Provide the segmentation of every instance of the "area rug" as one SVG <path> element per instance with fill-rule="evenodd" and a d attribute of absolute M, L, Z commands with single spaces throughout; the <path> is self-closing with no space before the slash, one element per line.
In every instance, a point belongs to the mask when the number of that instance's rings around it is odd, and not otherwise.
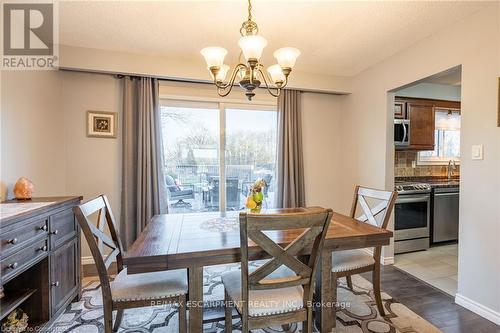
<path fill-rule="evenodd" d="M 338 306 L 335 332 L 392 333 L 428 333 L 441 332 L 437 328 L 385 293 L 382 294 L 386 315 L 383 319 L 378 312 L 373 297 L 371 283 L 357 274 L 353 279 L 353 292 L 348 288 L 344 280 L 339 281 L 338 292 Z M 62 315 L 57 318 L 49 331 L 61 333 L 65 332 L 80 333 L 104 333 L 103 322 L 102 300 L 99 282 L 97 278 L 84 283 L 82 300 L 71 304 Z M 175 306 L 162 306 L 125 310 L 124 316 L 119 332 L 171 333 L 178 332 L 178 314 Z M 222 307 L 223 291 L 221 276 L 226 271 L 239 269 L 238 265 L 211 266 L 205 269 L 204 280 L 204 301 L 207 307 L 215 308 Z M 301 324 L 293 324 L 285 330 L 280 327 L 275 327 L 254 331 L 259 333 L 284 332 L 301 332 Z M 204 325 L 204 333 L 221 333 L 226 331 L 223 320 Z M 237 331 L 240 326 L 239 319 L 234 319 L 233 326 L 230 331 Z"/>

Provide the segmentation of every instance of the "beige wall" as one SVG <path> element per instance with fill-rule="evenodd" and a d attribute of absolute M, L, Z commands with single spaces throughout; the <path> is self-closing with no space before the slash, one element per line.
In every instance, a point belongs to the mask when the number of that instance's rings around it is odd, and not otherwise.
<path fill-rule="evenodd" d="M 179 58 L 151 55 L 138 54 L 105 50 L 93 49 L 61 45 L 60 48 L 60 64 L 61 68 L 81 69 L 95 71 L 101 71 L 130 74 L 152 75 L 158 77 L 173 79 L 187 80 L 199 82 L 211 82 L 210 75 L 206 68 L 206 64 L 201 56 L 193 58 Z M 306 73 L 294 70 L 290 76 L 289 87 L 304 90 L 310 90 L 334 93 L 345 93 L 350 91 L 349 85 L 350 81 L 348 77 L 314 74 Z"/>
<path fill-rule="evenodd" d="M 13 185 L 20 176 L 25 176 L 32 180 L 35 185 L 35 196 L 42 196 L 60 195 L 65 193 L 66 178 L 65 157 L 65 121 L 59 106 L 61 94 L 59 73 L 52 71 L 3 71 L 2 75 L 1 96 L 1 167 L 0 181 L 1 187 L 0 199 L 4 200 L 7 196 L 7 187 L 11 194 Z"/>
<path fill-rule="evenodd" d="M 346 97 L 343 124 L 345 143 L 343 156 L 347 162 L 343 167 L 345 171 L 344 194 L 345 199 L 350 190 L 357 182 L 371 186 L 393 188 L 394 152 L 392 146 L 392 126 L 391 111 L 387 105 L 392 105 L 394 96 L 389 91 L 458 65 L 462 65 L 461 193 L 459 244 L 459 273 L 457 302 L 499 323 L 500 314 L 500 209 L 500 128 L 496 127 L 497 104 L 497 78 L 499 71 L 499 58 L 500 32 L 499 27 L 500 3 L 495 3 L 488 8 L 416 44 L 403 52 L 399 53 L 355 77 L 352 83 L 352 95 Z M 483 144 L 485 159 L 479 161 L 471 159 L 471 146 L 475 144 Z M 391 256 L 390 248 L 383 255 Z"/>
<path fill-rule="evenodd" d="M 120 80 L 108 75 L 67 72 L 59 72 L 62 85 L 60 109 L 64 116 L 65 140 L 66 152 L 65 156 L 66 166 L 66 195 L 83 195 L 85 201 L 102 194 L 106 194 L 112 207 L 115 218 L 119 219 L 120 215 L 121 183 L 121 138 L 90 138 L 86 136 L 86 114 L 88 110 L 112 112 L 118 112 L 118 133 L 121 133 L 121 99 Z M 92 256 L 85 241 L 82 241 L 82 257 L 88 257 Z"/>
<path fill-rule="evenodd" d="M 304 158 L 305 187 L 306 193 L 306 205 L 311 206 L 316 205 L 331 208 L 337 211 L 348 212 L 346 207 L 341 206 L 340 193 L 337 185 L 342 177 L 342 173 L 340 168 L 342 159 L 341 152 L 342 139 L 340 134 L 342 109 L 341 108 L 341 102 L 344 97 L 333 95 L 313 93 L 302 93 L 301 99 L 302 105 L 303 152 Z"/>
<path fill-rule="evenodd" d="M 116 216 L 120 217 L 121 159 L 121 138 L 114 139 L 86 138 L 86 111 L 90 110 L 120 112 L 121 95 L 118 80 L 111 76 L 105 75 L 55 71 L 18 71 L 2 73 L 2 97 L 1 168 L 2 200 L 12 196 L 12 187 L 19 176 L 26 176 L 34 182 L 37 196 L 81 195 L 87 200 L 100 194 L 108 195 Z M 90 253 L 84 241 L 81 256 L 88 257 Z"/>

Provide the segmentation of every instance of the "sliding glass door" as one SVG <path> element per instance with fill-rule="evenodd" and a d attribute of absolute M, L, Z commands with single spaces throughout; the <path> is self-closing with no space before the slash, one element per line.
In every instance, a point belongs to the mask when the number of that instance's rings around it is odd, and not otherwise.
<path fill-rule="evenodd" d="M 275 107 L 246 104 L 228 104 L 167 100 L 163 100 L 161 108 L 161 123 L 166 181 L 166 192 L 163 196 L 164 200 L 168 201 L 169 213 L 181 213 L 228 210 L 241 210 L 245 208 L 245 199 L 252 184 L 259 178 L 265 180 L 268 186 L 265 190 L 266 199 L 263 207 L 272 207 L 274 202 L 274 191 L 276 179 L 277 113 Z"/>
<path fill-rule="evenodd" d="M 195 212 L 207 209 L 219 210 L 219 203 L 210 194 L 209 185 L 220 176 L 220 138 L 219 109 L 217 104 L 191 103 L 170 101 L 161 107 L 161 118 L 164 159 L 164 169 L 167 192 L 163 196 L 163 200 L 168 201 L 169 211 L 171 213 L 191 211 Z"/>
<path fill-rule="evenodd" d="M 225 151 L 226 197 L 226 206 L 230 209 L 245 208 L 245 199 L 249 192 L 251 185 L 259 178 L 264 180 L 268 185 L 264 190 L 264 207 L 272 207 L 274 202 L 274 195 L 276 178 L 277 112 L 273 110 L 228 107 L 225 111 L 226 119 Z"/>

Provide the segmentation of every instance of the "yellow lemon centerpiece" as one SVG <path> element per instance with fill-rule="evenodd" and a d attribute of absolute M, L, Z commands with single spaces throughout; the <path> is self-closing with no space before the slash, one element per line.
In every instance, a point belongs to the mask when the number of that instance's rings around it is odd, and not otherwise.
<path fill-rule="evenodd" d="M 262 204 L 264 200 L 264 196 L 263 189 L 267 186 L 266 182 L 262 179 L 258 178 L 251 187 L 248 194 L 246 202 L 246 207 L 251 210 L 250 211 L 254 213 L 258 213 L 260 212 L 262 208 Z"/>

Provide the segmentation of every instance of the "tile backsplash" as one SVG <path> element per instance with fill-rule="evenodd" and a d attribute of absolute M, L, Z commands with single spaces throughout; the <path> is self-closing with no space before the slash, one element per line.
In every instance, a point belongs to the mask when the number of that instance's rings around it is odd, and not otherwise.
<path fill-rule="evenodd" d="M 418 152 L 416 151 L 404 151 L 396 150 L 395 155 L 395 177 L 447 177 L 447 165 L 418 165 L 414 168 L 412 168 L 412 161 L 416 161 Z M 460 167 L 458 164 L 454 174 L 455 177 L 459 176 L 460 172 Z"/>

